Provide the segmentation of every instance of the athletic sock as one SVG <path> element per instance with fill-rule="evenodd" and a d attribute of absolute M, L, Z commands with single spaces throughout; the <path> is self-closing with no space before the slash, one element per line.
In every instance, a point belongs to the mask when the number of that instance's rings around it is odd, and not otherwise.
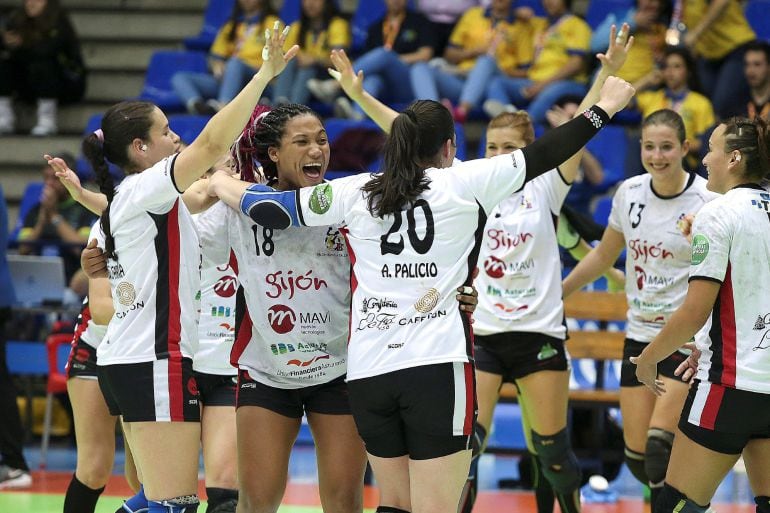
<path fill-rule="evenodd" d="M 97 501 L 104 490 L 104 486 L 98 489 L 93 489 L 87 486 L 78 480 L 74 473 L 67 489 L 65 496 L 63 509 L 63 513 L 94 513 Z"/>

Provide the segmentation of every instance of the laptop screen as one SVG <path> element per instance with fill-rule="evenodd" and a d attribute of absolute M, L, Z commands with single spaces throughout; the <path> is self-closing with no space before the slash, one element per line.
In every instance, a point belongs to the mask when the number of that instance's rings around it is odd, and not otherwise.
<path fill-rule="evenodd" d="M 65 287 L 65 277 L 63 259 L 57 256 L 39 256 L 8 254 L 7 259 L 18 304 L 25 306 L 59 305 L 63 302 Z"/>

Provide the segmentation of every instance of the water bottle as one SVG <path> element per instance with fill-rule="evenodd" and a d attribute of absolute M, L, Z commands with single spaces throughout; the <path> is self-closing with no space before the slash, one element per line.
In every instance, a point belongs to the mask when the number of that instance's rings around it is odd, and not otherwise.
<path fill-rule="evenodd" d="M 618 493 L 610 487 L 610 485 L 606 478 L 600 475 L 592 475 L 589 479 L 588 483 L 581 488 L 581 498 L 583 503 L 615 503 L 618 499 Z"/>

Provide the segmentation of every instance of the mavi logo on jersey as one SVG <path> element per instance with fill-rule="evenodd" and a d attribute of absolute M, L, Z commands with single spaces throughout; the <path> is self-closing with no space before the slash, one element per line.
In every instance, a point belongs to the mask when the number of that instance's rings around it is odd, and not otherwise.
<path fill-rule="evenodd" d="M 274 305 L 269 308 L 267 314 L 268 321 L 275 332 L 279 334 L 284 334 L 293 330 L 297 321 L 297 317 L 294 311 L 288 306 L 278 304 L 280 305 Z"/>
<path fill-rule="evenodd" d="M 238 285 L 237 278 L 231 275 L 227 275 L 221 277 L 214 286 L 214 290 L 217 295 L 221 297 L 231 297 L 235 294 Z"/>
<path fill-rule="evenodd" d="M 484 264 L 484 269 L 488 276 L 495 279 L 498 279 L 503 277 L 505 271 L 506 265 L 504 261 L 491 255 L 485 259 Z"/>

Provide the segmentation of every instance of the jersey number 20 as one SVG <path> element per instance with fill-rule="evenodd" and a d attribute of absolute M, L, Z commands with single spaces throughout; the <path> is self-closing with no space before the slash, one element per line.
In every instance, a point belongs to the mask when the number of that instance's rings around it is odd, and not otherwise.
<path fill-rule="evenodd" d="M 429 204 L 424 199 L 418 199 L 411 208 L 406 211 L 407 223 L 407 235 L 412 248 L 419 254 L 426 254 L 430 249 L 434 240 L 435 230 L 433 216 Z M 395 243 L 389 240 L 391 236 L 400 230 L 402 223 L 402 212 L 397 210 L 394 214 L 394 222 L 389 231 L 381 237 L 381 255 L 392 254 L 399 255 L 404 249 L 404 241 L 402 235 L 398 235 L 398 239 Z M 416 231 L 415 211 L 419 209 L 422 211 L 425 218 L 425 235 L 421 240 Z"/>

